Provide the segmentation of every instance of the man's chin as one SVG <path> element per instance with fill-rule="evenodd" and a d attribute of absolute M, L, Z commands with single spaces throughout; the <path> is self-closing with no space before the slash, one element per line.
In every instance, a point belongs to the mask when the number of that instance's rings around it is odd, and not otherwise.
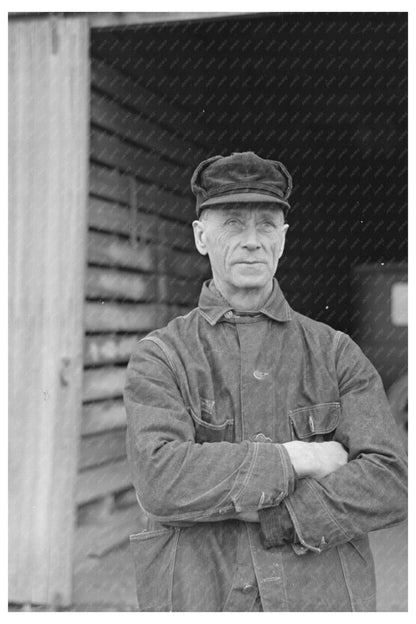
<path fill-rule="evenodd" d="M 260 275 L 256 276 L 252 275 L 237 275 L 234 281 L 234 287 L 246 290 L 261 289 L 265 287 L 269 283 L 272 281 L 272 277 Z"/>

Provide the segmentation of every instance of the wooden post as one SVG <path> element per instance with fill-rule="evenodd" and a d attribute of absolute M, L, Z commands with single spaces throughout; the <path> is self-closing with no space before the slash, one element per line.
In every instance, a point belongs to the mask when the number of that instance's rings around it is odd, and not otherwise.
<path fill-rule="evenodd" d="M 47 18 L 11 21 L 9 29 L 9 245 L 10 250 L 9 297 L 10 340 L 9 387 L 10 408 L 9 439 L 9 601 L 48 604 L 55 606 L 71 604 L 73 538 L 75 519 L 75 489 L 81 413 L 83 306 L 87 222 L 87 191 L 89 115 L 89 33 L 86 18 Z"/>

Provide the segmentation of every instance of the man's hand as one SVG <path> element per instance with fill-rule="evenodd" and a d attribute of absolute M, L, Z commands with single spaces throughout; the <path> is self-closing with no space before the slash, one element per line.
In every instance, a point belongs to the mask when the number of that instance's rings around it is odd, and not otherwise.
<path fill-rule="evenodd" d="M 334 441 L 317 443 L 311 443 L 299 441 L 293 441 L 282 444 L 287 450 L 295 470 L 299 478 L 308 477 L 317 478 L 321 478 L 334 471 L 338 468 L 346 464 L 348 460 L 348 454 L 344 448 L 340 443 Z M 242 521 L 249 522 L 259 522 L 258 511 L 246 511 L 238 514 L 237 518 Z"/>
<path fill-rule="evenodd" d="M 313 443 L 312 442 L 292 441 L 283 444 L 288 452 L 293 466 L 299 478 L 308 477 L 319 479 L 334 471 L 348 462 L 348 454 L 344 448 L 340 443 L 334 441 Z"/>

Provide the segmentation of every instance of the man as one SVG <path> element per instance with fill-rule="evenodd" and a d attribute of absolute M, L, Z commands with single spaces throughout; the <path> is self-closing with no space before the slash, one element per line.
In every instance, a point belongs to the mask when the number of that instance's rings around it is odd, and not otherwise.
<path fill-rule="evenodd" d="M 149 519 L 146 531 L 130 537 L 136 566 L 139 611 L 375 611 L 375 579 L 367 533 L 396 524 L 406 517 L 406 465 L 403 451 L 377 372 L 347 335 L 292 311 L 274 278 L 288 227 L 285 221 L 293 181 L 282 163 L 263 159 L 251 152 L 212 157 L 199 165 L 192 178 L 198 218 L 193 224 L 196 248 L 209 257 L 214 278 L 203 285 L 198 307 L 139 341 L 128 368 L 125 400 L 128 418 L 128 450 L 138 501 Z"/>

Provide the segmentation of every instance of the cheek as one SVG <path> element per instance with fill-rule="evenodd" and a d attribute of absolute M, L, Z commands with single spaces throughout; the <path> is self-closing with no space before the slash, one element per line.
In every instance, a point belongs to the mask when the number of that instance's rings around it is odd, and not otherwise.
<path fill-rule="evenodd" d="M 269 238 L 264 240 L 263 243 L 263 247 L 269 257 L 269 258 L 277 259 L 280 251 L 280 240 L 276 240 L 275 236 L 274 238 Z"/>
<path fill-rule="evenodd" d="M 215 236 L 211 236 L 208 242 L 207 248 L 211 266 L 218 273 L 223 273 L 226 262 L 227 250 L 227 244 L 225 240 L 219 235 Z"/>
<path fill-rule="evenodd" d="M 284 243 L 284 237 L 285 236 L 281 235 L 274 241 L 274 254 L 277 258 L 280 255 L 283 243 Z"/>
<path fill-rule="evenodd" d="M 217 259 L 217 264 L 222 264 L 226 262 L 227 258 L 233 249 L 233 244 L 229 236 L 220 233 L 213 237 L 210 241 L 209 247 L 213 256 Z"/>

